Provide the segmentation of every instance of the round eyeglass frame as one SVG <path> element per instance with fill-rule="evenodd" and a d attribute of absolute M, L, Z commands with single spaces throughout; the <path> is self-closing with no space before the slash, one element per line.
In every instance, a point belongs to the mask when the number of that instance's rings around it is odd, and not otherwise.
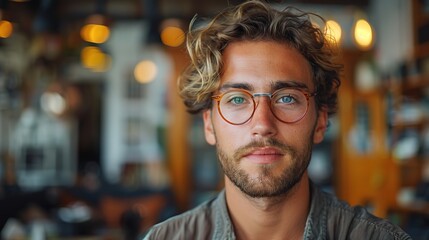
<path fill-rule="evenodd" d="M 235 125 L 242 125 L 249 121 L 253 116 L 259 104 L 255 102 L 255 97 L 261 97 L 265 96 L 270 98 L 270 102 L 269 107 L 271 112 L 275 118 L 281 122 L 289 124 L 292 124 L 297 122 L 304 118 L 308 111 L 309 105 L 309 101 L 310 97 L 313 97 L 317 95 L 317 91 L 316 91 L 312 93 L 307 92 L 299 88 L 287 88 L 288 89 L 292 89 L 300 91 L 305 97 L 307 102 L 306 109 L 302 116 L 297 119 L 298 120 L 290 121 L 285 121 L 279 118 L 275 113 L 272 108 L 272 104 L 271 100 L 273 96 L 274 96 L 279 92 L 285 89 L 286 88 L 284 88 L 276 90 L 272 93 L 252 93 L 248 91 L 243 89 L 239 89 L 229 90 L 223 93 L 212 96 L 212 99 L 216 101 L 217 103 L 217 109 L 223 120 L 230 124 Z M 253 102 L 253 110 L 251 115 L 247 119 L 242 122 L 238 123 L 231 122 L 230 120 L 226 119 L 224 115 L 222 113 L 220 106 L 221 99 L 222 99 L 224 95 L 232 91 L 237 92 L 242 92 L 250 96 Z"/>

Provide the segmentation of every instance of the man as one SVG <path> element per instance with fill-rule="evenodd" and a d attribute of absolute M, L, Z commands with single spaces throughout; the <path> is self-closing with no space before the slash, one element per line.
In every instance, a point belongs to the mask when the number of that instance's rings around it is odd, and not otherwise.
<path fill-rule="evenodd" d="M 329 47 L 322 32 L 310 22 L 310 15 L 293 9 L 275 10 L 265 3 L 258 1 L 249 1 L 221 13 L 204 27 L 189 32 L 187 45 L 192 63 L 180 79 L 179 90 L 190 113 L 203 113 L 205 137 L 209 144 L 216 145 L 220 163 L 225 175 L 225 188 L 216 199 L 207 202 L 194 209 L 155 226 L 146 234 L 146 239 L 363 239 L 409 239 L 408 235 L 397 227 L 368 213 L 362 208 L 353 208 L 329 195 L 320 191 L 310 182 L 307 171 L 313 145 L 322 142 L 326 129 L 329 115 L 335 113 L 340 66 L 333 62 L 334 52 Z"/>

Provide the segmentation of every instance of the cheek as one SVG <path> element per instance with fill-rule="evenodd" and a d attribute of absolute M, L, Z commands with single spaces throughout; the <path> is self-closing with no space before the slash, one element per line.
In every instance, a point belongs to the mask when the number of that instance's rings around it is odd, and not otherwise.
<path fill-rule="evenodd" d="M 221 119 L 214 117 L 213 120 L 214 125 L 216 142 L 216 146 L 221 149 L 229 155 L 230 153 L 232 154 L 237 148 L 241 147 L 250 141 L 248 136 L 249 132 L 242 126 L 235 126 L 227 123 Z"/>
<path fill-rule="evenodd" d="M 317 134 L 317 128 L 318 124 L 315 118 L 318 117 L 314 114 L 309 114 L 299 122 L 291 125 L 287 124 L 282 125 L 280 129 L 283 141 L 287 144 L 293 146 L 298 147 L 307 145 L 323 139 L 323 134 L 320 140 L 320 134 Z"/>
<path fill-rule="evenodd" d="M 224 124 L 217 124 L 216 127 L 217 131 L 216 132 L 217 145 L 223 149 L 228 149 L 232 148 L 236 145 L 239 145 L 240 143 L 239 139 L 243 139 L 245 138 L 244 134 L 237 131 L 237 126 L 227 126 Z"/>
<path fill-rule="evenodd" d="M 307 141 L 307 137 L 303 137 L 308 135 L 309 134 L 307 129 L 302 128 L 302 126 L 294 125 L 286 125 L 281 128 L 280 127 L 281 137 L 279 140 L 284 142 L 284 143 L 288 145 L 298 147 L 296 146 L 301 146 Z"/>
<path fill-rule="evenodd" d="M 244 142 L 246 131 L 240 132 L 243 128 L 239 126 L 236 126 L 229 124 L 222 119 L 216 109 L 212 111 L 207 111 L 203 113 L 204 127 L 205 138 L 207 142 L 211 145 L 215 145 L 220 148 L 224 151 L 232 150 L 236 147 L 240 147 L 240 144 Z"/>

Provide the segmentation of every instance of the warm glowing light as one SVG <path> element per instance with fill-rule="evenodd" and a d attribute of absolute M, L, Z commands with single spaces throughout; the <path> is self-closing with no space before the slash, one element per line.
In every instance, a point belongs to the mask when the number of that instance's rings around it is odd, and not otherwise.
<path fill-rule="evenodd" d="M 9 38 L 13 31 L 13 26 L 9 21 L 3 20 L 1 21 L 0 22 L 0 38 Z"/>
<path fill-rule="evenodd" d="M 370 48 L 373 42 L 373 34 L 372 29 L 370 25 L 366 20 L 362 19 L 361 19 L 356 22 L 356 24 L 354 28 L 354 37 L 356 42 L 360 48 L 366 49 Z"/>
<path fill-rule="evenodd" d="M 81 55 L 81 60 L 84 67 L 91 69 L 94 71 L 105 71 L 109 68 L 111 61 L 110 57 L 101 51 L 99 48 L 95 47 L 86 47 L 82 50 Z"/>
<path fill-rule="evenodd" d="M 88 42 L 100 44 L 106 42 L 109 37 L 110 33 L 110 31 L 108 27 L 104 25 L 96 24 L 87 24 L 82 27 L 81 31 L 81 35 L 82 39 Z"/>
<path fill-rule="evenodd" d="M 169 27 L 164 28 L 161 33 L 161 39 L 162 43 L 168 46 L 173 47 L 177 47 L 181 45 L 184 42 L 185 38 L 185 34 L 183 30 L 181 28 L 172 26 L 167 26 Z"/>
<path fill-rule="evenodd" d="M 137 81 L 141 83 L 146 83 L 150 82 L 154 80 L 157 74 L 157 67 L 154 62 L 147 60 L 143 60 L 137 64 L 134 70 L 134 76 Z"/>
<path fill-rule="evenodd" d="M 341 39 L 342 34 L 342 30 L 341 27 L 336 21 L 332 20 L 328 20 L 325 25 L 325 30 L 324 28 L 325 35 L 328 40 L 333 43 L 339 43 Z"/>
<path fill-rule="evenodd" d="M 66 107 L 66 101 L 63 96 L 62 97 L 59 93 L 53 92 L 45 92 L 41 97 L 41 106 L 44 111 L 58 115 L 62 114 L 65 111 Z"/>

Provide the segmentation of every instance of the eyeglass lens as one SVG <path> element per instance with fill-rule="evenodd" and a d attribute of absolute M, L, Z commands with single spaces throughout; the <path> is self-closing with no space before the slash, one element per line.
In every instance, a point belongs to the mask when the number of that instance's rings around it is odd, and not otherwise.
<path fill-rule="evenodd" d="M 248 121 L 253 115 L 256 108 L 259 103 L 259 99 L 255 100 L 256 97 L 261 97 L 265 96 L 270 97 L 271 111 L 280 121 L 290 123 L 298 121 L 306 114 L 308 106 L 308 98 L 302 91 L 295 89 L 281 89 L 273 94 L 257 93 L 252 94 L 243 90 L 235 90 L 229 91 L 223 94 L 219 102 L 219 109 L 222 116 L 226 121 L 235 124 L 242 124 Z"/>

